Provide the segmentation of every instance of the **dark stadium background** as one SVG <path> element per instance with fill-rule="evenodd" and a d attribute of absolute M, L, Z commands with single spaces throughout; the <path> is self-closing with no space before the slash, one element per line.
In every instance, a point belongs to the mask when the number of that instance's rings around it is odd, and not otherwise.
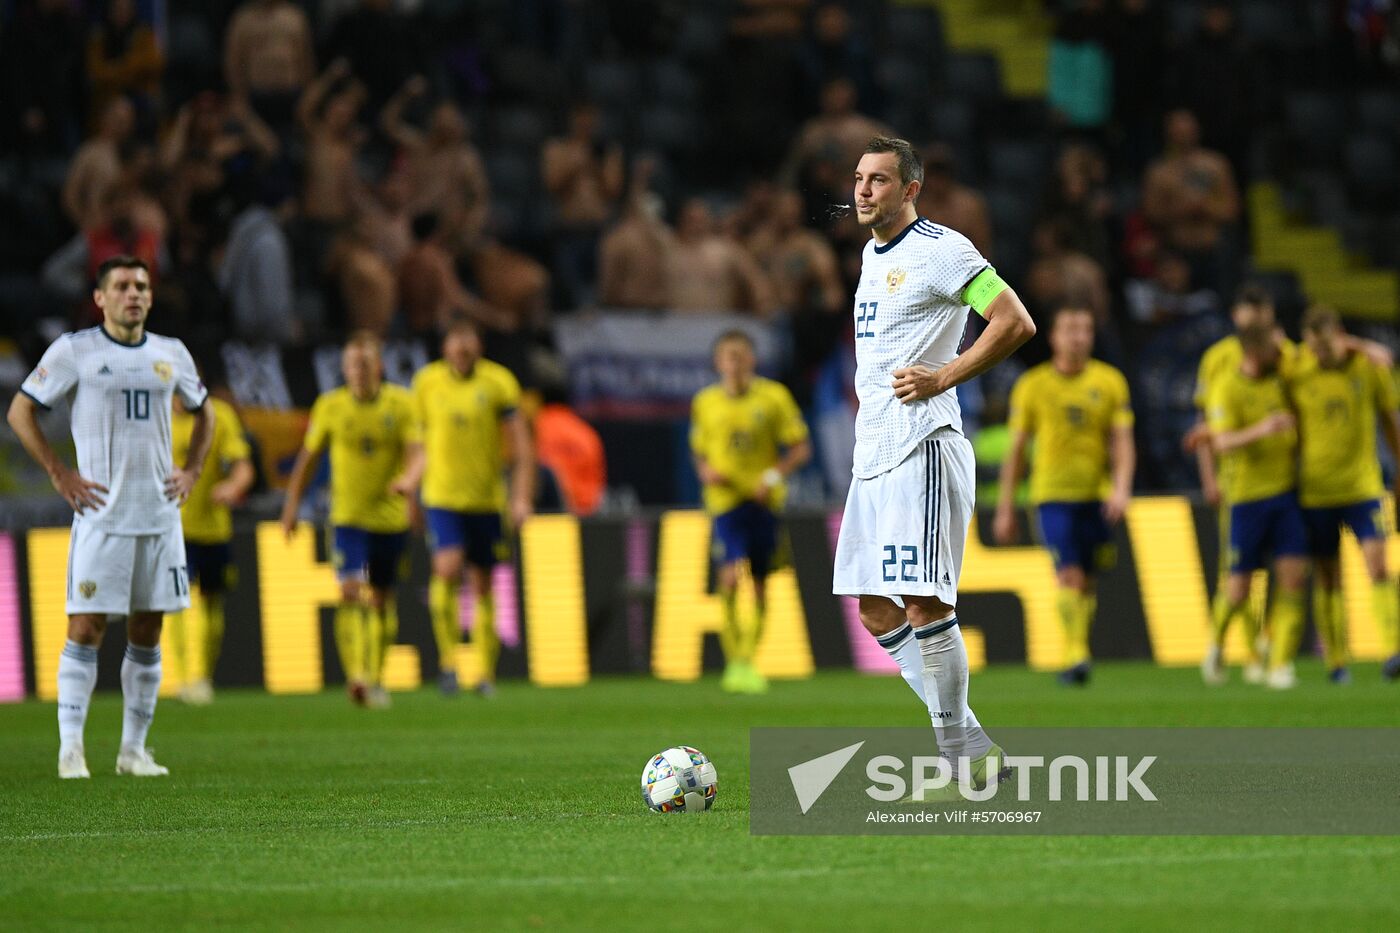
<path fill-rule="evenodd" d="M 1137 413 L 1138 493 L 1193 494 L 1196 471 L 1181 448 L 1200 351 L 1227 332 L 1230 294 L 1245 281 L 1265 284 L 1290 332 L 1309 301 L 1337 306 L 1352 331 L 1400 347 L 1400 12 L 1376 0 L 1022 0 L 642 2 L 638 0 L 308 0 L 304 2 L 3 0 L 0 12 L 0 386 L 11 393 L 57 333 L 96 322 L 87 291 L 98 260 L 121 250 L 150 256 L 158 270 L 151 330 L 185 339 L 217 392 L 237 405 L 256 447 L 260 479 L 239 526 L 272 516 L 312 398 L 337 383 L 336 345 L 352 328 L 369 327 L 386 337 L 389 378 L 403 382 L 435 354 L 444 313 L 461 310 L 486 323 L 488 354 L 513 367 L 538 405 L 569 403 L 603 439 L 610 481 L 600 511 L 619 523 L 699 501 L 684 442 L 687 399 L 708 377 L 708 340 L 735 323 L 758 337 L 763 370 L 790 385 L 812 424 L 819 454 L 795 484 L 793 504 L 813 516 L 841 501 L 849 462 L 851 323 L 849 300 L 865 236 L 844 213 L 853 155 L 881 127 L 913 140 L 943 182 L 929 216 L 968 230 L 1042 323 L 1061 302 L 1088 303 L 1099 319 L 1098 354 L 1127 372 Z M 21 547 L 27 528 L 66 524 L 68 513 L 6 428 L 0 428 L 0 523 Z M 1012 379 L 1049 352 L 1041 339 L 961 393 L 983 480 L 993 481 L 1005 442 L 1005 401 Z M 1184 182 L 1166 151 L 1168 120 L 1224 169 L 1199 185 L 1234 189 L 1200 217 L 1180 216 Z M 580 160 L 584 179 L 549 186 L 550 156 Z M 543 510 L 561 507 L 557 483 L 544 482 Z M 1212 567 L 1214 543 L 1204 523 L 1200 567 Z M 839 286 L 810 272 L 828 254 Z M 48 426 L 57 439 L 67 431 L 61 411 Z M 1144 652 L 1135 622 L 1130 655 Z"/>

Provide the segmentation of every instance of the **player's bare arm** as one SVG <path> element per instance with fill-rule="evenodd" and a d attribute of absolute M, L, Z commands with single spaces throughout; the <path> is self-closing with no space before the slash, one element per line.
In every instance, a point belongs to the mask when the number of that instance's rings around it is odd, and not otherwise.
<path fill-rule="evenodd" d="M 411 498 L 419 488 L 426 465 L 426 459 L 423 443 L 410 443 L 405 450 L 404 470 L 390 482 L 390 491 L 398 495 Z"/>
<path fill-rule="evenodd" d="M 303 448 L 299 452 L 290 475 L 280 519 L 281 526 L 286 538 L 290 540 L 295 531 L 300 503 L 308 478 L 314 470 L 320 458 L 320 451 L 313 452 Z"/>
<path fill-rule="evenodd" d="M 1013 432 L 1009 452 L 1001 467 L 998 502 L 993 525 L 993 535 L 998 544 L 1012 544 L 1016 537 L 1018 525 L 1014 508 L 1015 489 L 1021 478 L 1026 458 L 1026 449 L 1030 439 L 1029 432 L 1023 430 Z"/>
<path fill-rule="evenodd" d="M 245 458 L 234 462 L 229 468 L 229 475 L 211 488 L 210 497 L 217 504 L 227 507 L 234 507 L 240 503 L 255 482 L 256 474 L 251 461 Z"/>
<path fill-rule="evenodd" d="M 180 504 L 184 503 L 200 477 L 214 437 L 215 417 L 212 404 L 206 403 L 193 413 L 194 423 L 187 462 L 182 466 L 174 467 L 164 483 L 167 497 Z"/>
<path fill-rule="evenodd" d="M 1400 462 L 1400 412 L 1392 410 L 1381 410 L 1378 415 L 1382 435 L 1388 448 L 1396 462 Z M 1400 473 L 1396 474 L 1394 481 L 1394 493 L 1397 501 L 1400 502 Z"/>
<path fill-rule="evenodd" d="M 1106 521 L 1111 525 L 1116 524 L 1125 513 L 1131 496 L 1136 457 L 1132 427 L 1120 425 L 1112 429 L 1110 441 L 1110 458 L 1112 466 L 1112 486 L 1110 494 L 1104 504 L 1103 514 Z"/>
<path fill-rule="evenodd" d="M 515 529 L 520 529 L 533 512 L 533 505 L 535 470 L 535 457 L 533 441 L 528 423 L 521 413 L 516 412 L 507 419 L 508 429 L 511 433 L 515 455 L 511 486 L 510 513 Z"/>
<path fill-rule="evenodd" d="M 79 515 L 87 509 L 99 509 L 105 504 L 104 496 L 110 491 L 105 487 L 82 477 L 77 470 L 62 462 L 45 437 L 38 423 L 37 402 L 21 392 L 15 395 L 8 412 L 8 423 L 28 453 L 47 473 L 55 489 Z"/>
<path fill-rule="evenodd" d="M 936 396 L 987 371 L 1006 358 L 1036 333 L 1036 326 L 1020 299 L 1010 288 L 1006 288 L 989 304 L 985 316 L 988 325 L 971 347 L 942 368 L 935 370 L 921 364 L 893 370 L 893 389 L 895 396 L 903 403 L 908 404 Z"/>
<path fill-rule="evenodd" d="M 1286 431 L 1295 427 L 1297 420 L 1292 412 L 1279 411 L 1273 413 L 1246 427 L 1231 431 L 1213 432 L 1212 441 L 1216 453 L 1223 453 L 1240 448 L 1278 433 Z"/>
<path fill-rule="evenodd" d="M 756 501 L 766 504 L 773 489 L 809 462 L 812 455 L 812 447 L 809 440 L 803 440 L 786 449 L 779 461 L 763 475 L 753 497 Z"/>
<path fill-rule="evenodd" d="M 728 484 L 728 478 L 709 464 L 703 457 L 696 455 L 693 459 L 696 472 L 702 484 L 709 486 L 723 486 Z"/>

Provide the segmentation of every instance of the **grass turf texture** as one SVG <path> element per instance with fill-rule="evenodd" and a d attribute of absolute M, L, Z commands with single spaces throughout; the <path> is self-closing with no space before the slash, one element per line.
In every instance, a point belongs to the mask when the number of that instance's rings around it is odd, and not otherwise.
<path fill-rule="evenodd" d="M 1379 929 L 1400 924 L 1394 881 L 1400 838 L 1263 837 L 806 837 L 752 837 L 748 834 L 747 729 L 753 725 L 915 725 L 926 721 L 901 680 L 832 672 L 805 682 L 777 683 L 765 698 L 724 696 L 713 679 L 679 686 L 638 678 L 603 679 L 577 690 L 549 690 L 506 684 L 492 703 L 467 695 L 450 702 L 429 691 L 397 696 L 394 709 L 378 713 L 352 708 L 338 692 L 299 698 L 229 691 L 203 710 L 162 701 L 151 741 L 173 773 L 169 779 L 117 778 L 112 772 L 120 723 L 119 697 L 105 693 L 96 698 L 87 731 L 91 781 L 57 781 L 54 706 L 32 702 L 0 708 L 0 925 L 7 930 L 96 928 L 141 930 L 220 926 L 292 929 L 401 928 L 504 929 L 684 927 L 688 929 L 1005 929 L 1168 928 Z M 1143 664 L 1100 664 L 1089 690 L 1068 690 L 1020 668 L 993 668 L 972 678 L 975 708 L 988 727 L 1071 725 L 1394 726 L 1398 693 L 1380 682 L 1375 665 L 1358 665 L 1353 687 L 1330 687 L 1316 664 L 1304 663 L 1300 688 L 1281 695 L 1237 684 L 1207 691 L 1194 670 L 1162 670 Z M 648 755 L 677 743 L 695 744 L 715 760 L 721 781 L 716 809 L 700 816 L 650 814 L 639 800 L 637 778 Z"/>

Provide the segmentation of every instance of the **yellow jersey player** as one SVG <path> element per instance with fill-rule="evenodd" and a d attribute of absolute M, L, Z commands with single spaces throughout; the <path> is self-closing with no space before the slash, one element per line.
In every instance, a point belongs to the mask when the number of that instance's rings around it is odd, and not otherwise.
<path fill-rule="evenodd" d="M 755 375 L 756 358 L 751 338 L 740 329 L 722 333 L 714 345 L 714 364 L 721 381 L 700 391 L 693 400 L 690 444 L 707 512 L 711 515 L 716 581 L 722 603 L 723 621 L 721 640 L 727 663 L 722 688 L 732 692 L 762 693 L 768 685 L 752 663 L 761 636 L 766 610 L 765 586 L 777 544 L 778 514 L 785 500 L 787 479 L 811 458 L 808 429 L 792 396 L 783 384 Z M 740 571 L 747 561 L 755 593 L 757 617 L 747 631 L 738 621 L 737 593 Z"/>
<path fill-rule="evenodd" d="M 1218 510 L 1218 571 L 1215 598 L 1212 608 L 1213 618 L 1220 618 L 1228 601 L 1225 594 L 1230 573 L 1229 546 L 1230 534 L 1229 507 L 1222 503 L 1222 489 L 1229 481 L 1210 441 L 1206 401 L 1214 386 L 1238 372 L 1244 355 L 1240 336 L 1246 332 L 1261 330 L 1271 333 L 1278 350 L 1278 368 L 1285 379 L 1292 370 L 1299 355 L 1299 347 L 1286 337 L 1276 323 L 1273 299 L 1268 290 L 1256 285 L 1244 285 L 1236 295 L 1230 313 L 1235 332 L 1208 347 L 1200 359 L 1193 401 L 1200 415 L 1197 424 L 1187 436 L 1186 446 L 1196 454 L 1204 499 L 1207 505 Z M 1267 652 L 1267 642 L 1260 630 L 1259 619 L 1251 607 L 1240 612 L 1249 657 L 1244 678 L 1251 683 L 1262 682 L 1264 675 L 1263 655 Z M 1204 675 L 1209 679 L 1220 674 L 1213 667 L 1214 673 Z"/>
<path fill-rule="evenodd" d="M 458 692 L 457 650 L 461 642 L 459 595 L 464 566 L 474 598 L 473 637 L 481 670 L 476 689 L 482 696 L 492 696 L 499 650 L 490 572 L 505 548 L 502 513 L 507 508 L 506 461 L 503 432 L 508 432 L 514 459 L 508 511 L 514 528 L 519 529 L 530 515 L 533 501 L 534 459 L 529 427 L 517 409 L 522 391 L 514 375 L 503 366 L 484 358 L 480 334 L 472 323 L 458 320 L 449 327 L 443 341 L 443 359 L 425 366 L 412 381 L 414 412 L 424 439 L 424 453 L 411 478 L 420 482 L 432 564 L 429 596 L 431 617 L 439 654 L 439 686 L 446 696 Z"/>
<path fill-rule="evenodd" d="M 1289 383 L 1293 405 L 1298 415 L 1301 448 L 1299 494 L 1315 568 L 1313 598 L 1314 620 L 1322 640 L 1325 660 L 1332 683 L 1348 683 L 1346 622 L 1341 599 L 1339 553 L 1341 524 L 1351 528 L 1359 544 L 1373 588 L 1373 611 L 1390 657 L 1383 670 L 1388 680 L 1400 675 L 1400 613 L 1395 582 L 1389 577 L 1386 561 L 1387 522 L 1380 502 L 1384 489 L 1375 445 L 1378 424 L 1394 457 L 1400 462 L 1400 402 L 1390 370 L 1343 344 L 1344 331 L 1336 311 L 1316 305 L 1307 311 L 1302 321 L 1303 337 L 1311 356 L 1296 370 Z"/>
<path fill-rule="evenodd" d="M 188 578 L 199 588 L 203 611 L 196 625 L 187 625 L 187 612 L 183 610 L 166 617 L 167 639 L 183 683 L 179 697 L 189 704 L 204 705 L 213 700 L 212 680 L 221 647 L 225 620 L 224 598 L 232 578 L 230 543 L 232 536 L 231 507 L 240 502 L 255 480 L 251 451 L 236 411 L 228 402 L 210 396 L 214 417 L 214 438 L 206 466 L 181 510 Z M 185 462 L 195 422 L 177 396 L 174 401 L 171 423 L 174 461 Z"/>
<path fill-rule="evenodd" d="M 1285 381 L 1280 372 L 1281 354 L 1273 328 L 1261 325 L 1240 334 L 1243 358 L 1239 369 L 1216 380 L 1206 400 L 1212 443 L 1222 462 L 1222 498 L 1229 510 L 1228 577 L 1214 608 L 1213 637 L 1201 670 L 1208 685 L 1225 682 L 1222 654 L 1228 627 L 1237 616 L 1246 615 L 1252 573 L 1272 565 L 1276 587 L 1268 625 L 1272 638 L 1266 684 L 1275 688 L 1289 688 L 1295 681 L 1292 663 L 1304 621 L 1302 594 L 1307 568 L 1307 538 L 1296 494 L 1298 441 L 1295 416 L 1289 406 Z"/>
<path fill-rule="evenodd" d="M 1131 492 L 1135 463 L 1132 413 L 1127 382 L 1120 370 L 1091 358 L 1094 336 L 1094 314 L 1088 307 L 1066 306 L 1054 314 L 1049 337 L 1053 359 L 1026 372 L 1015 382 L 1010 401 L 1011 450 L 1003 465 L 994 532 L 999 543 L 1010 544 L 1016 535 L 1014 496 L 1030 440 L 1036 441 L 1030 481 L 1031 502 L 1036 505 L 1041 538 L 1054 558 L 1059 588 L 1057 603 L 1066 640 L 1065 668 L 1058 678 L 1063 685 L 1087 685 L 1090 674 L 1089 635 L 1096 609 L 1095 574 L 1113 563 L 1113 526 L 1123 517 Z"/>
<path fill-rule="evenodd" d="M 295 530 L 300 499 L 321 453 L 329 448 L 333 560 L 341 586 L 341 601 L 336 613 L 335 636 L 350 695 L 354 702 L 379 707 L 389 705 L 382 683 L 384 659 L 397 634 L 397 615 L 392 592 L 401 575 L 409 520 L 408 498 L 414 486 L 405 473 L 405 464 L 418 456 L 419 432 L 408 390 L 382 381 L 381 343 L 373 334 L 361 332 L 351 336 L 341 355 L 345 386 L 322 394 L 313 406 L 307 432 L 291 474 L 281 518 L 282 527 L 289 539 Z"/>

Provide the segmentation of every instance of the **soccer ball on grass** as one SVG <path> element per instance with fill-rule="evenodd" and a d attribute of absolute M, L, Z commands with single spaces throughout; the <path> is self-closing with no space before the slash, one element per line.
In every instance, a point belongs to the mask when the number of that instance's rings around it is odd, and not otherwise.
<path fill-rule="evenodd" d="M 714 764 L 699 750 L 688 746 L 678 746 L 667 749 L 648 760 L 641 775 L 641 790 L 644 801 L 650 809 L 659 812 L 701 812 L 712 807 L 717 791 L 717 774 Z"/>

